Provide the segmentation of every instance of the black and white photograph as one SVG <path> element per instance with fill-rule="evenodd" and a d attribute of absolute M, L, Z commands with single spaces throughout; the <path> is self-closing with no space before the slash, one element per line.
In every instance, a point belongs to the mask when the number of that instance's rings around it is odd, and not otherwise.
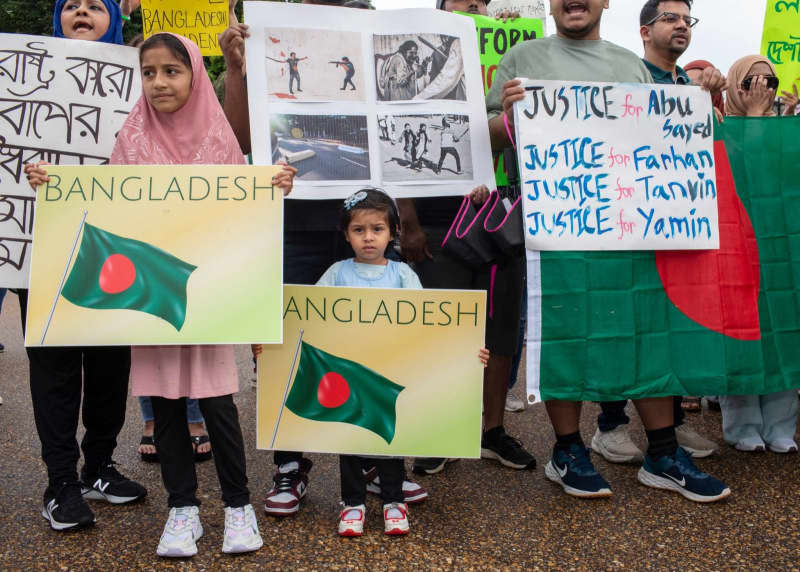
<path fill-rule="evenodd" d="M 466 93 L 463 58 L 460 40 L 455 36 L 443 34 L 424 33 L 416 34 L 373 35 L 376 78 L 377 100 L 389 102 L 417 100 L 447 100 L 466 101 Z"/>
<path fill-rule="evenodd" d="M 380 149 L 382 164 L 383 180 L 393 182 L 408 181 L 469 180 L 473 180 L 469 118 L 465 115 L 437 114 L 421 114 L 419 115 L 380 115 L 378 119 Z"/>
<path fill-rule="evenodd" d="M 305 101 L 363 101 L 366 97 L 361 39 L 361 35 L 356 32 L 342 32 L 311 28 L 266 28 L 265 49 L 269 99 L 274 100 Z"/>
<path fill-rule="evenodd" d="M 270 117 L 270 132 L 273 163 L 282 159 L 299 170 L 297 178 L 302 181 L 325 181 L 370 180 L 369 140 L 366 115 L 319 115 L 275 114 Z"/>

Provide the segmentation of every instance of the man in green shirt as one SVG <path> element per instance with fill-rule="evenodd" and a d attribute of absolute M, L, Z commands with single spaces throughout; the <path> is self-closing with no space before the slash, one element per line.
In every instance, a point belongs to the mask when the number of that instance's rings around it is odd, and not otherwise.
<path fill-rule="evenodd" d="M 487 97 L 490 134 L 493 150 L 500 150 L 511 144 L 508 133 L 513 131 L 513 105 L 525 98 L 525 91 L 517 77 L 554 80 L 652 83 L 652 77 L 642 61 L 632 52 L 600 38 L 600 24 L 603 13 L 609 6 L 609 0 L 550 0 L 550 10 L 556 24 L 557 35 L 516 45 L 506 54 L 497 70 L 495 81 Z M 638 479 L 648 486 L 676 491 L 688 498 L 700 502 L 711 502 L 728 496 L 731 492 L 724 483 L 698 470 L 688 454 L 679 447 L 676 440 L 671 397 L 638 399 L 634 402 L 647 432 L 649 446 Z M 545 404 L 556 435 L 556 442 L 550 462 L 546 466 L 546 477 L 561 485 L 568 494 L 580 497 L 610 496 L 611 489 L 603 477 L 594 469 L 579 432 L 581 402 L 552 400 Z M 603 270 L 604 254 L 576 259 L 549 252 L 539 255 L 547 260 L 547 272 L 559 272 L 559 265 L 584 264 L 584 276 L 600 275 Z M 575 356 L 574 348 L 567 342 L 546 339 L 549 350 L 566 362 Z M 628 256 L 634 261 L 654 256 L 651 252 L 616 252 L 611 255 L 617 258 Z M 563 304 L 565 299 L 542 293 L 541 304 Z M 582 379 L 558 379 L 563 385 L 581 385 Z M 589 312 L 588 306 L 575 303 L 575 312 Z M 588 277 L 586 284 L 576 284 L 575 288 L 589 287 Z"/>

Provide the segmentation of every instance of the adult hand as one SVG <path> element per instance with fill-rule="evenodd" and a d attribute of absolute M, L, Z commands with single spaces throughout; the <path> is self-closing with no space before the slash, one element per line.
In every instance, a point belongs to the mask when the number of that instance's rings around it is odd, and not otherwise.
<path fill-rule="evenodd" d="M 504 113 L 508 120 L 509 126 L 513 125 L 513 106 L 515 102 L 523 100 L 525 96 L 525 91 L 520 79 L 513 79 L 508 81 L 503 85 L 503 89 L 501 95 L 501 105 Z"/>
<path fill-rule="evenodd" d="M 26 163 L 24 169 L 26 175 L 29 183 L 35 192 L 40 185 L 49 181 L 46 170 L 42 167 L 49 164 L 46 162 L 42 161 L 35 163 Z"/>
<path fill-rule="evenodd" d="M 476 205 L 481 205 L 486 202 L 489 196 L 490 192 L 488 188 L 484 185 L 475 188 L 470 192 L 469 197 L 472 203 Z"/>
<path fill-rule="evenodd" d="M 400 243 L 403 256 L 410 262 L 421 262 L 427 259 L 433 258 L 428 248 L 426 235 L 422 228 L 418 225 L 410 225 L 406 224 L 400 234 Z"/>
<path fill-rule="evenodd" d="M 717 68 L 711 67 L 706 67 L 702 72 L 699 83 L 702 89 L 708 91 L 713 95 L 721 92 L 725 89 L 727 80 L 726 79 Z"/>
<path fill-rule="evenodd" d="M 518 11 L 509 9 L 504 9 L 495 15 L 495 18 L 505 23 L 506 21 L 515 19 L 520 17 L 520 13 Z"/>
<path fill-rule="evenodd" d="M 243 74 L 245 63 L 245 39 L 250 36 L 248 25 L 231 21 L 230 25 L 219 37 L 219 44 L 225 60 L 226 68 L 230 71 L 234 70 Z"/>
<path fill-rule="evenodd" d="M 298 173 L 298 169 L 288 165 L 285 160 L 281 160 L 276 163 L 283 166 L 282 170 L 272 178 L 272 185 L 281 189 L 282 189 L 284 196 L 288 196 L 292 190 L 294 177 Z"/>
<path fill-rule="evenodd" d="M 749 91 L 745 91 L 739 88 L 739 92 L 747 115 L 751 117 L 763 116 L 769 112 L 774 102 L 776 93 L 774 89 L 768 89 L 766 77 L 758 76 L 752 79 L 751 86 Z"/>
<path fill-rule="evenodd" d="M 119 5 L 121 11 L 124 16 L 129 16 L 140 7 L 141 0 L 121 0 Z"/>
<path fill-rule="evenodd" d="M 783 115 L 787 116 L 791 116 L 795 115 L 797 108 L 799 102 L 800 104 L 800 97 L 798 97 L 798 88 L 796 83 L 792 87 L 793 92 L 782 91 L 783 101 L 784 106 Z M 800 81 L 799 77 L 797 81 Z"/>

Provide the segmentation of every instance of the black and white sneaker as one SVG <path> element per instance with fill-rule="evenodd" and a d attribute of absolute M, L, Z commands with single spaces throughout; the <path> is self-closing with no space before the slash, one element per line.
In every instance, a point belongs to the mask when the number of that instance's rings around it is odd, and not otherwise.
<path fill-rule="evenodd" d="M 122 504 L 134 501 L 146 497 L 147 491 L 143 486 L 123 476 L 115 467 L 114 461 L 108 461 L 100 466 L 97 474 L 90 475 L 86 470 L 85 465 L 81 472 L 82 492 L 84 498 L 94 500 L 104 500 L 113 504 Z"/>
<path fill-rule="evenodd" d="M 502 426 L 498 426 L 483 433 L 481 443 L 481 457 L 488 459 L 495 459 L 505 466 L 516 469 L 534 469 L 536 466 L 535 458 L 522 447 L 522 443 L 518 440 L 508 435 Z"/>
<path fill-rule="evenodd" d="M 81 484 L 77 481 L 65 481 L 55 485 L 51 485 L 46 489 L 43 498 L 42 516 L 49 521 L 51 528 L 58 531 L 80 528 L 90 526 L 95 523 L 95 516 L 83 498 L 81 491 Z"/>

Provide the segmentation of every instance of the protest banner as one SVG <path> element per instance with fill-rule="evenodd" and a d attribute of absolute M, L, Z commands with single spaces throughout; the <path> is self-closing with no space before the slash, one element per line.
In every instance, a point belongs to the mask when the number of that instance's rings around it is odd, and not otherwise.
<path fill-rule="evenodd" d="M 270 183 L 280 167 L 147 165 L 94 167 L 54 166 L 47 169 L 50 180 L 37 189 L 37 211 L 25 340 L 27 346 L 153 345 L 188 344 L 277 343 L 281 342 L 282 225 L 282 192 Z"/>
<path fill-rule="evenodd" d="M 800 80 L 800 0 L 767 0 L 767 4 L 761 48 L 761 53 L 768 58 L 774 64 L 780 83 L 779 90 L 792 91 L 792 86 Z"/>
<path fill-rule="evenodd" d="M 143 34 L 145 38 L 160 32 L 171 32 L 188 38 L 198 46 L 204 56 L 218 56 L 222 54 L 218 39 L 228 26 L 229 0 L 142 0 L 141 9 Z"/>
<path fill-rule="evenodd" d="M 698 87 L 525 80 L 526 98 L 513 106 L 524 208 L 526 246 L 533 250 L 594 250 L 711 249 L 719 247 L 716 180 L 713 150 L 713 115 L 710 97 Z"/>
<path fill-rule="evenodd" d="M 546 31 L 546 20 L 548 13 L 548 9 L 545 0 L 493 0 L 487 7 L 489 16 L 494 18 L 504 12 L 519 13 L 520 17 L 524 18 L 539 19 L 543 22 L 543 31 Z"/>
<path fill-rule="evenodd" d="M 258 448 L 330 453 L 434 457 L 479 458 L 480 447 L 483 367 L 476 354 L 484 344 L 485 318 L 485 291 L 471 291 L 344 288 L 288 285 L 284 286 L 284 345 L 266 347 L 258 359 Z"/>
<path fill-rule="evenodd" d="M 720 249 L 700 251 L 645 251 L 629 253 L 528 252 L 529 323 L 527 353 L 528 401 L 556 399 L 602 401 L 676 395 L 763 395 L 800 387 L 800 315 L 797 305 L 798 280 L 794 245 L 800 240 L 800 225 L 788 213 L 797 212 L 800 171 L 800 118 L 728 118 L 715 128 L 715 162 L 718 185 Z M 588 260 L 599 273 L 589 274 L 583 262 Z"/>
<path fill-rule="evenodd" d="M 518 18 L 506 21 L 499 20 L 489 17 L 458 12 L 473 19 L 475 23 L 480 54 L 481 74 L 483 79 L 484 95 L 487 94 L 492 85 L 497 68 L 502 58 L 509 49 L 520 42 L 543 37 L 544 33 L 544 20 L 536 18 Z M 496 186 L 507 186 L 508 182 L 502 155 L 496 153 L 494 157 L 495 179 Z"/>
<path fill-rule="evenodd" d="M 91 42 L 28 35 L 0 34 L 0 287 L 27 288 L 33 226 L 34 196 L 23 171 L 24 163 L 42 161 L 52 164 L 106 164 L 114 145 L 115 137 L 141 93 L 138 53 L 134 48 Z"/>
<path fill-rule="evenodd" d="M 253 158 L 256 164 L 274 163 L 282 158 L 299 169 L 291 199 L 340 199 L 365 186 L 378 186 L 394 197 L 461 196 L 477 185 L 492 185 L 493 175 L 487 122 L 479 66 L 466 63 L 479 61 L 474 23 L 460 16 L 441 11 L 423 10 L 340 10 L 334 7 L 255 2 L 244 2 L 244 17 L 251 30 L 246 45 L 248 91 Z"/>

